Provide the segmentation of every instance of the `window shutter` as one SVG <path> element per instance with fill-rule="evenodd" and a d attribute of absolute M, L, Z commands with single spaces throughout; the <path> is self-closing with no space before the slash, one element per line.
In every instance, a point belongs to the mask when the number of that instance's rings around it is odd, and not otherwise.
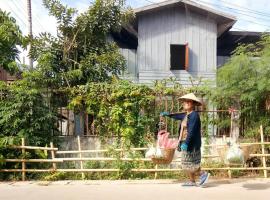
<path fill-rule="evenodd" d="M 189 50 L 188 43 L 186 43 L 185 46 L 185 70 L 188 71 L 189 65 Z"/>

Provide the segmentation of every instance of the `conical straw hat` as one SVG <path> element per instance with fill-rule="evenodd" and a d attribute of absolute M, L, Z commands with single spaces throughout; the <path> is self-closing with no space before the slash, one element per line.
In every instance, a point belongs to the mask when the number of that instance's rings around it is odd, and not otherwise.
<path fill-rule="evenodd" d="M 197 105 L 202 105 L 201 101 L 192 93 L 188 93 L 190 94 L 187 94 L 183 96 L 180 97 L 179 100 L 183 100 L 188 99 L 186 100 L 191 100 L 197 103 Z"/>

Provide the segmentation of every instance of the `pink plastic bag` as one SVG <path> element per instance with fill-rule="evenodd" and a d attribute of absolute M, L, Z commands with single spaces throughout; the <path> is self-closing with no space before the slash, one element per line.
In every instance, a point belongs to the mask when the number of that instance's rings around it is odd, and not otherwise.
<path fill-rule="evenodd" d="M 158 138 L 157 145 L 161 148 L 169 149 L 176 148 L 178 144 L 178 140 L 177 139 L 173 139 L 169 138 L 169 132 L 167 132 L 163 130 L 158 133 Z"/>
<path fill-rule="evenodd" d="M 169 133 L 165 131 L 160 131 L 158 134 L 158 146 L 161 148 L 165 148 L 166 145 L 168 140 Z"/>

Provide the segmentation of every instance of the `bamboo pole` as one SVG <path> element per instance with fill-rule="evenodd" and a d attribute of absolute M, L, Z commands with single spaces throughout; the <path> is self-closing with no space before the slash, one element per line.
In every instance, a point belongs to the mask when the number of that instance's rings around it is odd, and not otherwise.
<path fill-rule="evenodd" d="M 240 170 L 244 171 L 253 170 L 270 170 L 270 167 L 252 167 L 248 168 L 238 167 L 234 167 L 230 168 L 226 167 L 223 167 L 219 168 L 202 168 L 202 170 L 213 171 L 226 170 L 230 169 L 231 170 Z M 119 169 L 58 169 L 55 171 L 60 172 L 117 172 L 121 170 Z M 131 169 L 132 172 L 175 172 L 182 171 L 182 169 L 160 168 L 156 169 Z M 0 172 L 43 172 L 54 172 L 54 170 L 52 169 L 24 169 L 26 170 L 18 169 L 0 169 Z"/>
<path fill-rule="evenodd" d="M 166 95 L 165 100 L 165 111 L 168 112 L 168 100 Z M 166 124 L 165 125 L 165 129 L 167 132 L 168 125 L 167 127 L 168 123 L 168 119 L 166 116 L 165 121 Z"/>
<path fill-rule="evenodd" d="M 76 158 L 70 157 L 72 158 L 63 158 L 45 159 L 3 159 L 3 162 L 16 162 L 35 163 L 39 163 L 37 162 L 44 163 L 56 163 L 74 161 L 114 161 L 118 160 L 117 158 L 99 157 L 86 157 Z M 125 161 L 152 161 L 151 159 L 145 158 L 120 158 L 120 160 Z M 250 154 L 250 157 L 270 157 L 270 154 Z M 221 157 L 218 155 L 203 155 L 202 158 L 216 158 Z M 171 162 L 179 162 L 178 160 L 174 160 Z"/>
<path fill-rule="evenodd" d="M 83 158 L 61 158 L 64 162 L 69 161 L 115 161 L 119 160 L 117 158 L 113 158 L 99 157 L 86 158 L 82 157 Z M 121 161 L 151 161 L 151 159 L 143 158 L 139 159 L 141 158 L 132 159 L 134 158 L 120 158 Z"/>
<path fill-rule="evenodd" d="M 262 155 L 263 155 L 262 159 L 263 163 L 263 167 L 266 168 L 266 157 L 264 156 L 265 152 L 265 145 L 263 144 L 261 145 L 262 151 Z M 261 143 L 265 142 L 264 141 L 263 127 L 261 124 L 260 129 Z M 267 178 L 267 170 L 264 170 L 264 178 Z"/>
<path fill-rule="evenodd" d="M 230 127 L 230 140 L 232 137 L 233 123 L 233 114 L 235 113 L 231 112 L 230 115 L 231 113 L 231 117 L 230 124 L 231 122 Z M 229 167 L 228 172 L 228 176 L 230 180 L 232 177 L 232 173 L 230 167 L 231 166 L 227 166 Z"/>
<path fill-rule="evenodd" d="M 90 153 L 107 152 L 110 150 L 106 150 L 102 149 L 104 150 L 85 150 L 77 151 L 79 150 L 62 151 L 57 151 L 56 154 L 73 154 L 86 153 Z M 262 144 L 266 145 L 270 145 L 270 142 L 255 142 L 253 143 L 241 143 L 240 146 L 251 145 L 262 145 Z M 221 146 L 219 147 L 224 146 L 226 146 L 226 144 L 211 144 L 209 145 L 204 145 L 204 147 L 212 147 L 212 146 L 216 147 Z M 148 148 L 144 147 L 146 148 L 130 148 L 130 150 L 134 151 L 138 151 L 147 150 Z M 124 151 L 124 149 L 116 149 L 113 151 Z M 58 148 L 53 148 L 56 149 Z"/>
<path fill-rule="evenodd" d="M 3 162 L 18 162 L 33 163 L 49 163 L 53 162 L 54 163 L 58 162 L 62 162 L 65 160 L 58 158 L 54 158 L 56 159 L 3 159 Z"/>
<path fill-rule="evenodd" d="M 170 112 L 173 112 L 174 110 L 174 96 L 172 95 L 171 105 L 171 109 Z M 171 134 L 174 134 L 174 121 L 175 120 L 171 119 Z"/>
<path fill-rule="evenodd" d="M 67 135 L 69 136 L 70 135 L 69 131 L 70 121 L 70 116 L 69 109 L 65 109 L 67 110 Z"/>
<path fill-rule="evenodd" d="M 52 160 L 55 160 L 55 154 L 54 150 L 52 150 L 51 151 L 51 156 Z M 55 162 L 53 162 L 52 166 L 55 171 L 57 168 L 57 166 Z M 50 147 L 53 149 L 54 145 L 53 146 L 53 142 L 50 142 Z"/>
<path fill-rule="evenodd" d="M 106 150 L 102 149 L 104 150 L 85 150 L 77 151 L 79 150 L 62 151 L 56 151 L 56 154 L 71 154 L 88 153 L 98 153 L 107 152 L 110 150 Z M 262 144 L 266 145 L 270 145 L 270 142 L 255 142 L 253 143 L 241 143 L 240 146 L 251 145 L 262 145 Z M 226 144 L 211 144 L 209 145 L 204 145 L 204 147 L 210 147 L 214 146 L 215 147 L 220 147 L 228 145 Z M 146 148 L 130 148 L 130 150 L 134 151 L 138 151 L 147 150 L 148 148 L 144 147 Z M 124 149 L 116 149 L 113 151 L 124 151 Z M 56 149 L 58 148 L 53 148 Z"/>
<path fill-rule="evenodd" d="M 81 151 L 81 147 L 80 136 L 77 136 L 78 148 L 79 151 Z M 83 161 L 81 160 L 80 163 L 80 167 L 82 171 L 83 169 Z M 82 179 L 85 179 L 85 174 L 83 173 L 81 173 Z M 82 159 L 82 155 L 80 152 L 79 155 L 80 159 Z"/>
<path fill-rule="evenodd" d="M 110 151 L 106 149 L 104 150 L 85 150 L 77 151 L 79 150 L 63 151 L 57 151 L 56 154 L 71 154 L 86 153 L 98 153 L 106 152 Z M 146 148 L 130 148 L 130 150 L 135 151 L 149 150 L 147 149 L 149 148 L 144 147 Z M 124 149 L 115 149 L 113 150 L 118 152 L 120 151 L 124 151 Z"/>
<path fill-rule="evenodd" d="M 228 167 L 228 178 L 231 179 L 232 177 L 232 172 L 230 167 Z"/>
<path fill-rule="evenodd" d="M 89 130 L 89 117 L 87 113 L 85 113 L 86 119 L 85 118 L 86 124 L 86 135 L 90 135 Z"/>
<path fill-rule="evenodd" d="M 155 171 L 154 180 L 155 179 L 157 179 L 157 174 L 158 176 L 157 171 Z M 159 169 L 158 168 L 158 165 L 156 163 L 155 168 L 155 170 Z"/>
<path fill-rule="evenodd" d="M 270 157 L 270 154 L 250 154 L 250 157 Z"/>
<path fill-rule="evenodd" d="M 22 160 L 22 181 L 25 181 L 26 173 L 25 174 L 26 165 L 24 160 Z M 21 146 L 24 147 L 25 145 L 25 140 L 23 137 L 21 140 Z M 25 155 L 25 150 L 26 149 L 22 148 L 22 152 L 23 158 Z"/>
<path fill-rule="evenodd" d="M 80 144 L 80 140 L 78 140 L 78 151 L 67 151 L 68 153 L 72 152 L 73 153 L 79 153 L 80 157 L 78 158 L 70 158 L 38 159 L 3 159 L 4 162 L 22 162 L 22 169 L 0 169 L 0 172 L 22 172 L 22 179 L 25 180 L 26 176 L 26 172 L 47 172 L 56 171 L 77 172 L 81 172 L 83 175 L 83 172 L 106 172 L 119 171 L 119 169 L 84 169 L 82 163 L 87 160 L 91 160 L 108 161 L 115 160 L 115 158 L 83 158 L 81 153 L 94 152 L 105 152 L 109 150 L 81 150 Z M 25 163 L 30 162 L 50 162 L 54 163 L 58 162 L 75 161 L 80 161 L 81 165 L 81 169 L 55 169 L 57 170 L 51 169 L 26 169 Z M 229 167 L 213 168 L 203 168 L 203 170 L 227 170 L 230 177 L 231 175 L 231 170 L 263 170 L 267 178 L 267 170 L 270 170 L 270 167 L 266 167 L 266 161 L 262 167 L 245 168 L 241 167 L 233 167 L 227 166 Z M 260 129 L 261 137 L 261 142 L 249 143 L 242 143 L 241 145 L 262 145 L 262 154 L 250 154 L 250 156 L 254 156 L 263 157 L 264 161 L 267 156 L 270 156 L 270 154 L 265 154 L 264 150 L 265 145 L 270 144 L 270 142 L 264 142 L 263 135 L 263 130 L 261 125 Z M 165 171 L 178 171 L 181 169 L 159 169 L 156 165 L 154 169 L 132 169 L 131 172 L 138 172 L 142 171 L 147 172 L 156 172 L 154 173 Z M 151 161 L 151 159 L 139 158 L 135 159 L 129 158 L 121 158 L 121 160 L 130 161 Z M 36 149 L 51 150 L 58 149 L 51 146 L 51 148 L 43 147 L 35 147 L 31 147 L 31 145 L 29 149 Z M 26 148 L 24 139 L 22 139 L 22 145 L 18 148 L 23 150 L 22 151 L 24 155 Z M 203 158 L 210 158 L 219 157 L 218 155 L 204 155 Z M 148 148 L 132 148 L 132 150 L 144 150 Z M 117 149 L 117 151 L 123 151 L 123 149 Z M 211 146 L 217 146 L 216 144 Z M 223 144 L 218 146 L 224 146 Z M 177 162 L 175 159 L 173 162 Z M 61 153 L 66 153 L 65 151 Z"/>
<path fill-rule="evenodd" d="M 60 108 L 60 123 L 61 121 L 60 125 L 61 135 L 63 135 L 63 122 L 62 124 L 63 120 L 63 116 L 62 109 L 62 105 Z"/>
<path fill-rule="evenodd" d="M 35 150 L 52 150 L 56 151 L 59 149 L 57 148 L 44 147 L 30 146 L 11 146 L 6 148 L 22 149 Z"/>
<path fill-rule="evenodd" d="M 23 170 L 21 169 L 0 169 L 0 172 L 53 172 L 53 170 L 51 169 L 27 169 Z"/>

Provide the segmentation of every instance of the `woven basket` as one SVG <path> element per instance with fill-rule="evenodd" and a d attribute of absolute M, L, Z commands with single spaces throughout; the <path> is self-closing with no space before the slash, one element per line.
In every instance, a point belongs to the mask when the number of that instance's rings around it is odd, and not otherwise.
<path fill-rule="evenodd" d="M 250 156 L 250 154 L 254 151 L 254 147 L 251 145 L 241 145 L 240 148 L 242 149 L 244 156 L 245 163 L 249 158 Z"/>
<path fill-rule="evenodd" d="M 170 164 L 172 162 L 175 151 L 175 149 L 163 149 L 163 150 L 164 157 L 162 158 L 151 158 L 153 163 L 156 164 Z"/>

